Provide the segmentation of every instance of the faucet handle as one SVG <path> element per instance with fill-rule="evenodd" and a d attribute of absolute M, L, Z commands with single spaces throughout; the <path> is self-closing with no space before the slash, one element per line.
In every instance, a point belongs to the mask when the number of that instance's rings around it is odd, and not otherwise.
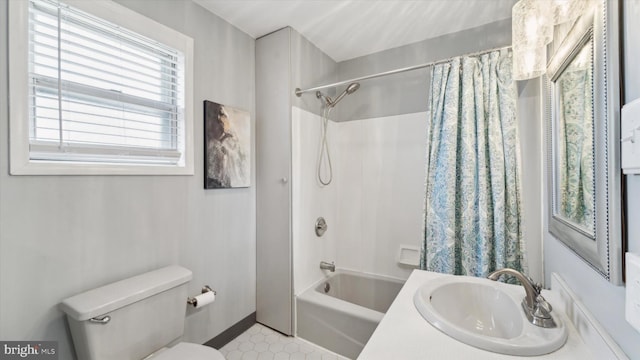
<path fill-rule="evenodd" d="M 536 301 L 534 309 L 533 316 L 538 319 L 551 319 L 551 315 L 552 307 L 541 295 L 537 295 Z"/>
<path fill-rule="evenodd" d="M 552 306 L 540 295 L 536 296 L 536 300 L 532 314 L 533 324 L 546 328 L 554 328 L 557 326 L 552 316 L 551 317 Z"/>
<path fill-rule="evenodd" d="M 530 276 L 526 275 L 525 276 L 526 278 L 529 282 L 536 292 L 537 295 L 541 294 L 541 292 L 543 288 L 542 284 L 539 282 L 535 282 Z"/>
<path fill-rule="evenodd" d="M 540 294 L 543 288 L 542 284 L 540 282 L 534 283 L 532 280 L 532 283 L 534 287 L 534 288 L 538 294 Z"/>
<path fill-rule="evenodd" d="M 553 309 L 550 303 L 546 301 L 546 300 L 542 295 L 538 295 L 536 298 L 536 301 L 539 307 L 541 307 L 548 313 L 550 313 L 552 310 Z"/>

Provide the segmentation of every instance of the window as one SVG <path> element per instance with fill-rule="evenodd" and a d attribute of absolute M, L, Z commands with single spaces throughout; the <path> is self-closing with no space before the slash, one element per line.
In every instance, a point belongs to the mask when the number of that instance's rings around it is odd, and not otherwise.
<path fill-rule="evenodd" d="M 193 174 L 191 101 L 190 86 L 191 74 L 190 69 L 193 45 L 192 39 L 112 2 L 87 2 L 70 0 L 65 4 L 52 0 L 10 1 L 10 19 L 20 16 L 10 27 L 10 79 L 11 99 L 11 174 Z"/>

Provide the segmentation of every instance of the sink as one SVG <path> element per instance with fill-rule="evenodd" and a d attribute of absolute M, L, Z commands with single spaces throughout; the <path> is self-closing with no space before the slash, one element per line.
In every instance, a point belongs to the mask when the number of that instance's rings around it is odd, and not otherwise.
<path fill-rule="evenodd" d="M 543 355 L 554 351 L 563 346 L 567 338 L 567 329 L 557 315 L 552 312 L 557 328 L 543 328 L 529 323 L 521 306 L 521 302 L 525 294 L 523 286 L 504 284 L 481 278 L 448 275 L 429 281 L 419 288 L 414 295 L 414 303 L 418 311 L 430 324 L 454 339 L 478 348 L 507 355 L 530 356 Z"/>

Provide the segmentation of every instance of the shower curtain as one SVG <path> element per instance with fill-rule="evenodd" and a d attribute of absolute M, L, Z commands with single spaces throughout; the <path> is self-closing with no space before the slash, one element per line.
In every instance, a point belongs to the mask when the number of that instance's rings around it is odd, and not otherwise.
<path fill-rule="evenodd" d="M 560 99 L 559 104 L 558 139 L 558 164 L 556 170 L 559 176 L 559 190 L 560 200 L 557 211 L 563 217 L 581 226 L 590 233 L 594 233 L 594 215 L 593 211 L 594 203 L 594 195 L 593 133 L 593 113 L 591 100 L 592 75 L 588 66 L 581 66 L 571 63 L 557 81 Z"/>
<path fill-rule="evenodd" d="M 493 270 L 506 267 L 526 272 L 525 249 L 521 224 L 521 197 L 519 148 L 516 115 L 516 89 L 511 73 L 512 63 L 510 51 L 493 51 L 480 56 L 456 58 L 449 62 L 434 66 L 431 73 L 429 124 L 425 209 L 425 227 L 420 268 L 443 273 L 484 277 Z"/>

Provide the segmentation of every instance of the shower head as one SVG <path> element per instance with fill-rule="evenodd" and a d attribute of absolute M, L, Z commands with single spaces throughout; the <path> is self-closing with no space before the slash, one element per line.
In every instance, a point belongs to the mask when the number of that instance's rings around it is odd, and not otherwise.
<path fill-rule="evenodd" d="M 360 84 L 358 83 L 351 83 L 345 90 L 347 94 L 351 94 L 358 90 L 360 86 Z"/>
<path fill-rule="evenodd" d="M 336 99 L 326 104 L 330 107 L 333 107 L 343 98 L 347 95 L 353 94 L 353 93 L 359 89 L 360 85 L 359 83 L 351 83 Z"/>

